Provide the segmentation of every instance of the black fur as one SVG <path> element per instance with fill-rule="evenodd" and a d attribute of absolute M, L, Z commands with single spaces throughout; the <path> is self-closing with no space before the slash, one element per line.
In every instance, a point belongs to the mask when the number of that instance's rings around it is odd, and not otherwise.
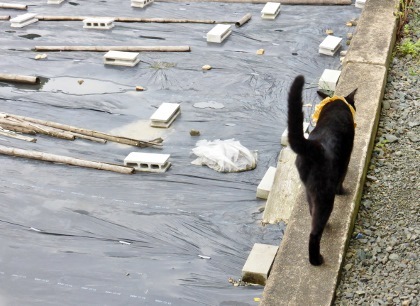
<path fill-rule="evenodd" d="M 320 241 L 325 227 L 333 208 L 335 194 L 343 194 L 343 183 L 347 170 L 353 145 L 355 129 L 352 114 L 345 102 L 335 101 L 325 105 L 321 112 L 316 126 L 310 134 L 308 139 L 304 139 L 303 126 L 304 117 L 302 110 L 302 93 L 305 80 L 303 76 L 297 76 L 291 86 L 288 101 L 288 136 L 291 149 L 297 154 L 296 163 L 300 178 L 305 186 L 309 209 L 312 219 L 312 225 L 309 240 L 309 262 L 315 266 L 323 264 L 323 258 L 320 252 Z M 346 97 L 347 102 L 354 107 L 354 99 L 356 90 Z M 326 94 L 318 93 L 325 98 Z"/>

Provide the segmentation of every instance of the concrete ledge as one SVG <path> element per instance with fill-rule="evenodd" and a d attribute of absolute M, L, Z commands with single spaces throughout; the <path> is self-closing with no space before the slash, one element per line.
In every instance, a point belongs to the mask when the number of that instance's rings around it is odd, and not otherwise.
<path fill-rule="evenodd" d="M 391 56 L 391 52 L 395 42 L 397 20 L 393 13 L 397 11 L 399 0 L 368 0 L 359 19 L 356 32 L 351 41 L 348 53 L 344 60 L 344 64 L 354 62 L 364 63 L 377 65 L 388 66 Z"/>
<path fill-rule="evenodd" d="M 355 144 L 345 183 L 346 195 L 336 197 L 334 209 L 324 233 L 321 244 L 321 252 L 324 256 L 325 264 L 319 267 L 312 267 L 308 261 L 308 240 L 310 229 L 310 217 L 306 200 L 302 189 L 297 196 L 290 220 L 263 294 L 262 306 L 299 305 L 330 305 L 333 301 L 341 267 L 349 236 L 352 231 L 354 220 L 357 214 L 365 177 L 376 133 L 384 87 L 386 83 L 387 69 L 381 66 L 366 64 L 355 64 L 349 63 L 344 68 L 337 89 L 338 94 L 346 94 L 358 87 L 356 98 L 356 119 L 357 123 Z"/>

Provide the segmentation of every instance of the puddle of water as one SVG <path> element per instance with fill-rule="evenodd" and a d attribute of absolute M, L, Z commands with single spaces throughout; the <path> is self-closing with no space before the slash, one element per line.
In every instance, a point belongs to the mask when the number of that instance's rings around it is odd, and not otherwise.
<path fill-rule="evenodd" d="M 52 78 L 41 87 L 41 91 L 61 92 L 66 94 L 75 95 L 99 94 L 114 93 L 118 93 L 123 92 L 134 89 L 128 86 L 114 83 L 109 81 L 105 81 L 92 79 L 79 78 L 67 77 L 58 77 L 56 78 Z"/>
<path fill-rule="evenodd" d="M 212 101 L 208 101 L 210 102 L 199 102 L 194 104 L 193 107 L 200 108 L 207 108 L 220 109 L 226 107 L 221 103 L 216 102 Z"/>
<path fill-rule="evenodd" d="M 111 130 L 110 133 L 114 135 L 118 135 L 131 138 L 142 140 L 146 140 L 146 141 L 161 137 L 163 139 L 167 137 L 173 130 L 173 129 L 158 128 L 150 127 L 150 120 L 140 120 L 135 122 L 134 122 L 124 126 Z"/>

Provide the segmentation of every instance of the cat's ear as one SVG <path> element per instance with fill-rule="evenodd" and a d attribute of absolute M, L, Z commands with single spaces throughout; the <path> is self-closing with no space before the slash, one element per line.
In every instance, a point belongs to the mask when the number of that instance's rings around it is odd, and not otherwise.
<path fill-rule="evenodd" d="M 355 100 L 355 96 L 357 91 L 357 88 L 354 90 L 344 98 L 349 102 L 349 103 L 354 104 Z"/>
<path fill-rule="evenodd" d="M 326 92 L 325 92 L 322 90 L 317 90 L 317 94 L 323 99 L 328 98 L 326 97 L 330 97 L 330 95 Z"/>

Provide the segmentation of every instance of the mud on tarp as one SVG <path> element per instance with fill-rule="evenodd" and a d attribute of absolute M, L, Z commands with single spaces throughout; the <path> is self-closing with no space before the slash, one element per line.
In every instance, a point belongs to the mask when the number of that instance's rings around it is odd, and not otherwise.
<path fill-rule="evenodd" d="M 261 227 L 259 208 L 265 203 L 255 198 L 257 186 L 269 166 L 275 166 L 280 147 L 280 137 L 286 124 L 285 99 L 291 79 L 298 73 L 304 74 L 308 82 L 305 98 L 309 103 L 317 102 L 315 91 L 318 79 L 325 68 L 339 68 L 339 58 L 318 55 L 318 45 L 325 38 L 325 29 L 333 29 L 336 36 L 344 37 L 349 30 L 344 23 L 360 13 L 353 6 L 282 6 L 282 12 L 275 21 L 260 20 L 262 5 L 210 3 L 154 3 L 145 9 L 132 9 L 127 1 L 69 1 L 60 6 L 47 5 L 45 0 L 33 0 L 27 11 L 45 15 L 127 16 L 236 20 L 250 11 L 253 19 L 242 28 L 235 28 L 224 44 L 208 44 L 204 36 L 214 25 L 196 24 L 155 24 L 119 23 L 109 32 L 82 29 L 82 22 L 39 22 L 21 29 L 10 28 L 10 21 L 0 21 L 1 70 L 5 73 L 41 76 L 43 80 L 38 87 L 0 83 L 0 111 L 37 118 L 140 139 L 165 138 L 163 150 L 143 149 L 110 143 L 100 144 L 79 140 L 69 141 L 40 136 L 36 144 L 0 137 L 1 145 L 120 164 L 131 151 L 170 153 L 172 166 L 165 174 L 121 175 L 100 171 L 1 156 L 0 229 L 0 304 L 11 305 L 130 305 L 254 305 L 253 298 L 261 295 L 262 287 L 234 287 L 226 280 L 240 277 L 241 269 L 254 243 L 279 244 L 284 229 L 282 225 Z M 191 150 L 199 139 L 219 139 L 235 138 L 249 149 L 258 151 L 258 165 L 254 171 L 226 174 L 192 164 Z M 50 52 L 45 60 L 34 60 L 36 53 L 30 50 L 34 45 L 190 45 L 191 53 L 141 53 L 141 63 L 133 68 L 103 66 L 102 52 Z M 150 129 L 148 119 L 162 102 L 181 103 L 182 113 L 168 130 Z M 200 102 L 224 104 L 222 108 L 198 108 L 193 105 Z M 21 11 L 2 10 L 1 14 L 15 16 Z M 201 137 L 190 137 L 190 129 L 200 130 Z M 203 71 L 200 67 L 211 64 L 213 70 Z M 147 90 L 137 93 L 134 88 L 139 85 Z M 265 49 L 265 55 L 256 55 L 256 50 Z M 208 256 L 212 259 L 202 259 L 197 255 Z"/>

